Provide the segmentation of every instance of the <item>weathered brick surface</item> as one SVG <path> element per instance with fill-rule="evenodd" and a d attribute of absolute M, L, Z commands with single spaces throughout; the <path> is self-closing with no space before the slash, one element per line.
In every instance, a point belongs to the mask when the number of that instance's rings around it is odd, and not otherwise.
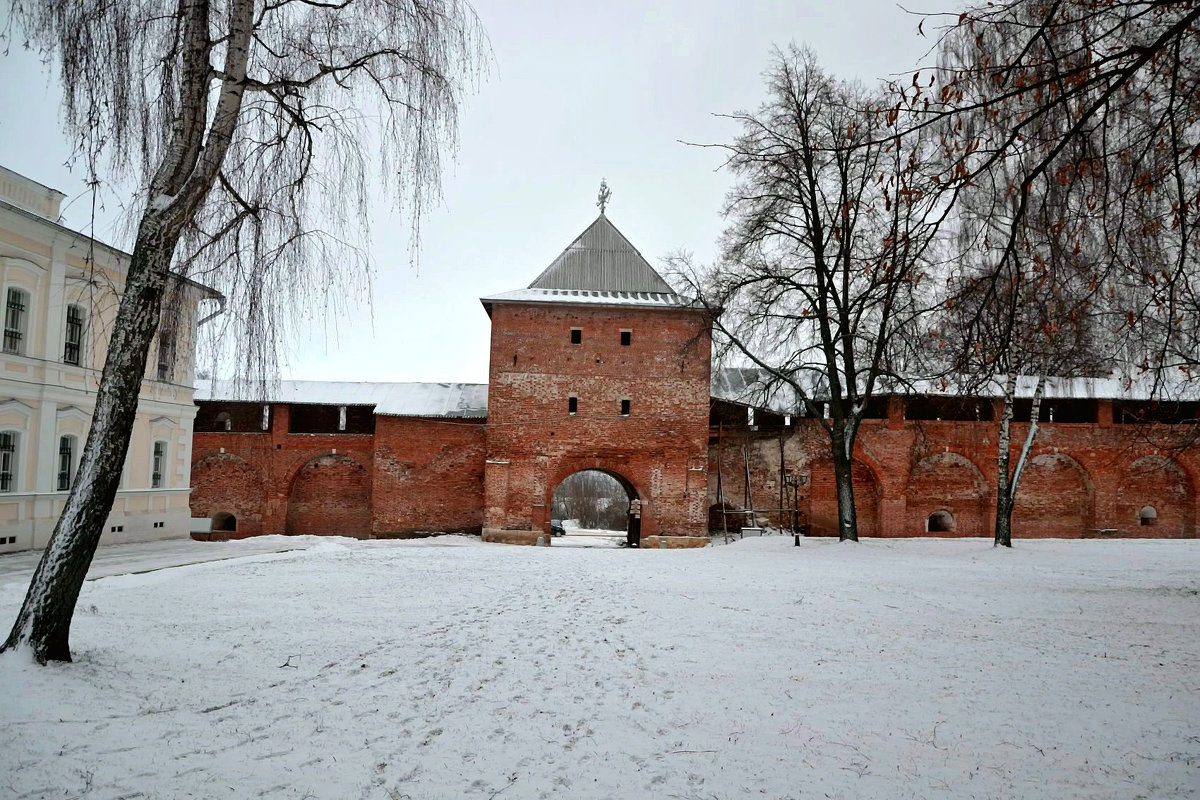
<path fill-rule="evenodd" d="M 192 515 L 212 518 L 221 513 L 233 514 L 236 519 L 236 531 L 232 533 L 214 532 L 213 538 L 241 538 L 263 533 L 264 482 L 261 472 L 244 458 L 231 452 L 221 453 L 217 451 L 200 457 L 192 465 L 192 484 L 191 505 Z"/>
<path fill-rule="evenodd" d="M 709 322 L 703 314 L 689 310 L 498 304 L 493 307 L 484 505 L 485 529 L 548 530 L 550 502 L 557 484 L 578 470 L 599 469 L 616 476 L 643 504 L 642 535 L 699 535 L 706 529 L 707 439 L 711 339 Z M 582 343 L 570 344 L 570 328 L 582 328 Z M 568 397 L 578 397 L 578 412 L 572 417 L 568 412 Z M 631 345 L 621 346 L 621 330 L 632 330 Z M 629 417 L 620 416 L 622 399 L 631 401 Z"/>
<path fill-rule="evenodd" d="M 1200 451 L 1177 447 L 1192 426 L 1144 426 L 1112 424 L 1111 404 L 1101 401 L 1098 423 L 1047 423 L 1042 426 L 1020 487 L 1013 519 L 1014 535 L 1021 538 L 1113 535 L 1139 537 L 1195 537 L 1197 533 L 1197 478 L 1200 474 Z M 861 535 L 924 536 L 930 514 L 946 510 L 954 516 L 955 532 L 932 535 L 991 536 L 996 488 L 996 451 L 999 427 L 995 422 L 903 420 L 903 407 L 894 403 L 888 420 L 865 420 L 856 448 L 855 481 Z M 745 440 L 755 507 L 779 507 L 780 455 L 777 431 L 726 430 L 720 453 L 714 444 L 711 455 L 708 504 L 717 504 L 717 466 L 720 461 L 723 497 L 736 508 L 744 507 L 745 467 L 742 445 Z M 785 433 L 783 464 L 800 479 L 798 509 L 816 535 L 836 535 L 836 497 L 826 440 L 815 421 L 801 419 Z M 1013 425 L 1013 462 L 1028 428 L 1025 424 Z M 1142 526 L 1139 514 L 1147 505 L 1156 511 L 1157 523 Z M 781 517 L 770 512 L 770 519 L 777 524 Z"/>
<path fill-rule="evenodd" d="M 288 495 L 287 516 L 285 532 L 292 535 L 340 535 L 367 538 L 371 524 L 371 474 L 364 466 L 348 456 L 340 454 L 328 454 L 314 458 L 303 465 L 294 478 Z"/>
<path fill-rule="evenodd" d="M 371 531 L 376 537 L 401 536 L 433 531 L 478 533 L 483 525 L 483 479 L 487 429 L 481 421 L 448 419 L 433 420 L 380 416 L 376 420 L 373 497 Z"/>

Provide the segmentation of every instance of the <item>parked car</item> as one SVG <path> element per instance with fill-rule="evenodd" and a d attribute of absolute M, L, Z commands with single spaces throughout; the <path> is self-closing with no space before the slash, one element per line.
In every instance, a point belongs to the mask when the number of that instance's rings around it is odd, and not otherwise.
<path fill-rule="evenodd" d="M 561 520 L 552 519 L 550 525 L 550 531 L 552 536 L 565 536 L 565 529 Z"/>

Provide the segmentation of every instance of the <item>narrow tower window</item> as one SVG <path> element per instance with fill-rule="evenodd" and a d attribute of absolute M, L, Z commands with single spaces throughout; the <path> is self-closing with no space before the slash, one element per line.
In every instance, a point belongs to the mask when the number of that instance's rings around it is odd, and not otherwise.
<path fill-rule="evenodd" d="M 575 415 L 578 410 L 578 398 L 573 395 L 568 398 L 568 411 L 569 415 Z"/>
<path fill-rule="evenodd" d="M 570 331 L 570 343 L 577 345 L 582 343 L 582 329 L 578 328 L 572 328 Z"/>
<path fill-rule="evenodd" d="M 622 330 L 620 333 L 620 342 L 621 346 L 630 346 L 632 333 L 630 330 Z"/>
<path fill-rule="evenodd" d="M 630 411 L 631 401 L 628 399 L 622 399 L 621 402 L 620 409 L 621 416 L 627 417 L 630 415 Z"/>

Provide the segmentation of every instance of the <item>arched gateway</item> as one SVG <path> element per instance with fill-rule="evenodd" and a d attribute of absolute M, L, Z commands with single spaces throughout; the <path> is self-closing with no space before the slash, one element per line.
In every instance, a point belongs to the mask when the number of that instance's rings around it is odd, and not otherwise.
<path fill-rule="evenodd" d="M 594 467 L 573 472 L 553 487 L 549 505 L 552 524 L 555 519 L 581 532 L 593 531 L 620 532 L 625 534 L 627 546 L 639 546 L 641 531 L 641 502 L 634 484 L 618 472 Z"/>

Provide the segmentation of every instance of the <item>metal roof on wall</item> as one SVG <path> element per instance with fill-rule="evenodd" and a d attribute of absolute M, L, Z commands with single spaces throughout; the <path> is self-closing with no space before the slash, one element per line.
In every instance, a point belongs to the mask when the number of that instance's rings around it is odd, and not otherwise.
<path fill-rule="evenodd" d="M 1076 378 L 1047 377 L 1042 393 L 1045 400 L 1096 400 L 1143 401 L 1152 399 L 1186 402 L 1200 400 L 1200 383 L 1178 381 L 1155 387 L 1149 376 L 1136 377 Z M 713 399 L 754 406 L 782 413 L 791 413 L 800 406 L 792 387 L 777 381 L 771 381 L 764 370 L 751 367 L 714 367 L 711 375 L 710 392 Z M 893 395 L 919 396 L 1000 398 L 1004 395 L 1001 380 L 995 380 L 970 393 L 960 389 L 953 381 L 919 379 L 913 381 L 911 386 L 877 387 L 873 394 L 878 397 Z M 1022 375 L 1017 378 L 1015 392 L 1016 399 L 1031 399 L 1036 389 L 1037 376 Z M 804 388 L 818 402 L 828 398 L 828 390 L 815 382 L 816 372 L 805 372 L 801 378 L 810 384 Z"/>
<path fill-rule="evenodd" d="M 586 229 L 530 284 L 528 288 L 582 290 L 617 292 L 644 292 L 673 294 L 672 290 L 636 249 L 605 215 L 601 215 Z"/>
<path fill-rule="evenodd" d="M 390 383 L 303 381 L 281 381 L 265 384 L 230 381 L 201 381 L 196 384 L 195 401 L 214 401 L 332 405 L 372 405 L 377 415 L 435 417 L 485 418 L 487 414 L 487 385 L 459 383 Z"/>

